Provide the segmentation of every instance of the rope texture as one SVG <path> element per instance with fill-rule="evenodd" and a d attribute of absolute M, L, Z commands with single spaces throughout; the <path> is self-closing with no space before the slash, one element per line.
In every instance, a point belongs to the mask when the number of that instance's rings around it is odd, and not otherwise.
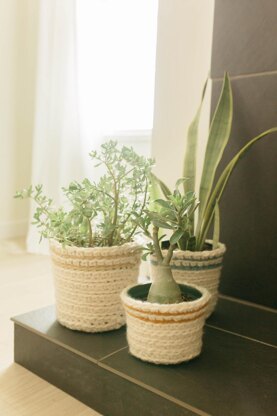
<path fill-rule="evenodd" d="M 87 332 L 101 332 L 121 328 L 125 323 L 124 311 L 120 299 L 120 293 L 127 285 L 134 284 L 137 280 L 139 269 L 141 253 L 141 248 L 135 243 L 127 243 L 121 246 L 97 248 L 64 247 L 56 241 L 50 240 L 50 247 L 55 287 L 57 320 L 64 326 L 71 329 Z"/>
<path fill-rule="evenodd" d="M 202 342 L 203 328 L 205 321 L 206 309 L 210 299 L 210 294 L 206 289 L 193 285 L 197 289 L 202 293 L 202 297 L 194 301 L 184 302 L 177 304 L 162 304 L 152 303 L 135 299 L 128 295 L 128 291 L 130 287 L 124 289 L 121 294 L 121 298 L 125 309 L 127 325 L 127 338 L 131 354 L 144 361 L 151 362 L 157 364 L 174 364 L 189 360 L 199 355 L 202 347 Z"/>

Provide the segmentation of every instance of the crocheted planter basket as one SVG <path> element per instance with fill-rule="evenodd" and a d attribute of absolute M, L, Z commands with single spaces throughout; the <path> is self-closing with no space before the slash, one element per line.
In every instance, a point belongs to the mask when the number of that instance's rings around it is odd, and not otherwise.
<path fill-rule="evenodd" d="M 202 346 L 203 327 L 205 322 L 206 309 L 210 298 L 210 295 L 206 289 L 195 286 L 180 285 L 182 292 L 190 295 L 193 300 L 176 304 L 164 304 L 152 303 L 145 301 L 151 284 L 146 284 L 125 288 L 122 293 L 121 298 L 125 309 L 127 325 L 127 337 L 130 353 L 141 360 L 158 364 L 175 364 L 192 359 L 200 354 Z"/>
<path fill-rule="evenodd" d="M 120 299 L 120 294 L 123 288 L 137 281 L 141 254 L 141 248 L 135 243 L 127 243 L 121 246 L 107 247 L 84 248 L 68 246 L 64 248 L 57 241 L 50 240 L 50 249 L 54 276 L 57 320 L 64 326 L 74 330 L 89 332 L 101 332 L 119 328 L 125 324 L 124 311 Z"/>
<path fill-rule="evenodd" d="M 207 289 L 212 296 L 207 311 L 207 318 L 214 311 L 218 297 L 218 290 L 223 262 L 223 258 L 226 248 L 224 244 L 219 243 L 218 248 L 213 250 L 206 250 L 197 252 L 176 250 L 170 263 L 174 279 L 179 283 L 186 283 L 190 285 L 198 285 Z M 150 261 L 155 264 L 155 259 L 153 256 Z M 211 240 L 207 240 L 207 244 L 211 244 Z"/>

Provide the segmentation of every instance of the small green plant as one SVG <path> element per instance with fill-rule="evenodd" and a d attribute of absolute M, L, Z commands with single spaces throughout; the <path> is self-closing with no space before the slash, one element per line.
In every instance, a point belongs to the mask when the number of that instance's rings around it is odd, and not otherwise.
<path fill-rule="evenodd" d="M 149 177 L 154 160 L 137 155 L 132 148 L 126 147 L 119 148 L 117 142 L 111 140 L 101 146 L 100 151 L 91 151 L 90 156 L 92 161 L 96 162 L 96 166 L 104 165 L 105 173 L 97 183 L 93 182 L 86 178 L 80 183 L 73 181 L 68 187 L 62 189 L 69 203 L 70 209 L 54 207 L 53 200 L 43 195 L 42 185 L 32 186 L 16 193 L 15 197 L 20 199 L 27 198 L 33 199 L 37 205 L 33 222 L 39 230 L 42 238 L 54 239 L 63 244 L 84 247 L 121 245 L 132 240 L 137 231 L 137 226 L 132 219 L 134 214 L 141 215 L 148 200 L 148 189 Z"/>
<path fill-rule="evenodd" d="M 149 302 L 166 303 L 177 303 L 182 301 L 181 292 L 179 286 L 174 280 L 170 266 L 173 252 L 181 238 L 185 236 L 188 238 L 192 237 L 192 224 L 193 214 L 198 206 L 194 193 L 190 191 L 186 193 L 181 193 L 178 187 L 183 182 L 183 178 L 177 181 L 175 189 L 173 193 L 168 194 L 166 199 L 156 199 L 150 208 L 143 211 L 143 215 L 134 214 L 136 224 L 142 229 L 144 233 L 151 241 L 146 245 L 145 249 L 144 260 L 150 254 L 154 254 L 155 258 L 156 266 L 155 278 L 151 286 L 147 299 Z M 159 228 L 170 230 L 171 234 L 169 241 L 169 247 L 165 255 L 161 247 L 162 241 L 165 235 L 159 235 Z"/>
<path fill-rule="evenodd" d="M 199 196 L 200 203 L 199 208 L 197 224 L 195 226 L 195 218 L 192 219 L 193 238 L 185 234 L 178 242 L 178 249 L 185 250 L 200 251 L 204 249 L 208 232 L 212 227 L 213 233 L 213 249 L 218 246 L 220 230 L 219 205 L 221 199 L 229 179 L 234 169 L 238 162 L 257 141 L 277 131 L 276 127 L 263 132 L 248 142 L 231 160 L 225 168 L 216 183 L 215 176 L 225 148 L 228 142 L 231 130 L 233 110 L 233 103 L 230 79 L 227 73 L 225 74 L 221 93 L 210 126 L 200 185 Z M 196 160 L 198 136 L 198 128 L 201 111 L 206 88 L 205 84 L 202 96 L 202 101 L 192 122 L 188 130 L 183 169 L 183 176 L 188 179 L 184 184 L 184 192 L 195 192 Z M 152 180 L 160 189 L 167 200 L 171 194 L 167 186 L 152 173 Z"/>

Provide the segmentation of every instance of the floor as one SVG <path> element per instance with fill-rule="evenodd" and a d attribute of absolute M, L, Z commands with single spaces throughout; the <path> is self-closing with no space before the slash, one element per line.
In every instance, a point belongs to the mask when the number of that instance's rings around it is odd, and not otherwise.
<path fill-rule="evenodd" d="M 54 303 L 54 297 L 50 264 L 48 256 L 36 255 L 26 253 L 23 239 L 0 241 L 0 326 L 1 330 L 0 343 L 0 416 L 64 416 L 95 416 L 99 414 L 20 366 L 13 363 L 13 327 L 10 317 Z"/>

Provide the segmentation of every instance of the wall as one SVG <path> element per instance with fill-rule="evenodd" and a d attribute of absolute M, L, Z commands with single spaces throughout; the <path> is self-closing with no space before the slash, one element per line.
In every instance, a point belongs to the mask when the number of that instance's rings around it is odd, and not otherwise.
<path fill-rule="evenodd" d="M 0 126 L 0 178 L 1 194 L 0 217 L 0 238 L 8 238 L 25 234 L 27 227 L 28 205 L 26 201 L 20 203 L 12 198 L 15 190 L 30 184 L 31 152 L 31 146 L 33 131 L 33 116 L 35 85 L 36 44 L 37 2 L 30 0 L 0 0 L 0 66 L 1 70 L 0 85 L 0 113 L 1 117 Z"/>
<path fill-rule="evenodd" d="M 154 115 L 152 147 L 152 154 L 156 160 L 156 173 L 172 187 L 178 178 L 182 176 L 182 167 L 187 129 L 196 111 L 199 104 L 203 85 L 209 73 L 210 68 L 214 4 L 214 0 L 176 0 L 172 1 L 161 0 L 159 1 L 157 48 Z M 203 157 L 204 141 L 209 122 L 209 99 L 207 99 L 202 126 L 202 137 L 203 141 L 199 147 L 200 161 Z"/>
<path fill-rule="evenodd" d="M 234 100 L 234 116 L 231 137 L 221 166 L 221 170 L 235 153 L 240 148 L 250 139 L 267 129 L 277 125 L 277 50 L 276 46 L 277 30 L 276 20 L 277 12 L 277 2 L 273 0 L 228 0 L 222 1 L 216 0 L 211 73 L 212 77 L 212 107 L 214 108 L 219 92 L 224 70 L 228 70 L 231 78 Z M 276 184 L 277 172 L 277 134 L 258 142 L 239 163 L 231 178 L 221 203 L 222 232 L 221 236 L 228 248 L 225 258 L 221 287 L 223 293 L 272 307 L 277 305 L 276 299 L 277 253 L 276 249 L 277 237 L 277 188 Z"/>
<path fill-rule="evenodd" d="M 264 130 L 277 125 L 277 50 L 276 46 L 277 30 L 276 20 L 277 4 L 275 0 L 225 0 L 205 1 L 161 0 L 159 8 L 157 58 L 154 120 L 152 153 L 156 160 L 156 173 L 172 187 L 182 172 L 182 165 L 187 128 L 194 115 L 200 100 L 201 89 L 211 66 L 211 105 L 213 111 L 218 97 L 225 69 L 230 73 L 234 99 L 234 119 L 230 142 L 227 147 L 219 171 L 223 168 L 237 150 L 250 139 Z M 277 189 L 276 185 L 277 171 L 277 144 L 276 135 L 256 144 L 240 162 L 231 178 L 221 203 L 221 238 L 228 248 L 226 253 L 220 290 L 225 294 L 268 306 L 276 306 L 277 251 L 275 246 L 277 241 Z M 207 99 L 199 145 L 198 184 L 204 154 L 205 140 L 209 122 L 209 93 Z"/>

